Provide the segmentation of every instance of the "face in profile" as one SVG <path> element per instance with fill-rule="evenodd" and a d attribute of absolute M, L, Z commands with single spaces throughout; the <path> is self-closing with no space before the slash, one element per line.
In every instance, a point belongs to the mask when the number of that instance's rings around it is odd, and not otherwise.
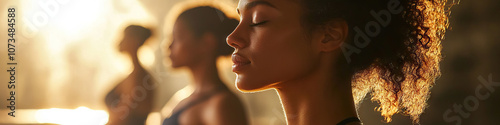
<path fill-rule="evenodd" d="M 151 31 L 148 29 L 144 27 L 136 25 L 131 25 L 127 27 L 126 27 L 123 33 L 124 34 L 123 37 L 118 46 L 120 48 L 118 48 L 120 52 L 135 53 L 137 53 L 138 48 L 143 45 L 143 44 L 151 35 Z"/>
<path fill-rule="evenodd" d="M 129 36 L 124 36 L 122 40 L 120 42 L 119 47 L 119 51 L 122 52 L 129 52 L 133 51 L 133 46 L 135 46 L 131 43 L 134 42 L 130 40 Z"/>
<path fill-rule="evenodd" d="M 142 40 L 136 36 L 131 35 L 130 33 L 125 33 L 125 35 L 121 41 L 120 42 L 119 47 L 119 51 L 122 52 L 132 53 L 136 53 L 138 49 L 142 44 L 144 40 Z"/>
<path fill-rule="evenodd" d="M 172 43 L 171 43 L 169 47 L 170 51 L 169 59 L 170 58 L 172 62 L 172 67 L 176 68 L 179 67 L 191 65 L 193 62 L 197 62 L 198 56 L 203 54 L 200 53 L 199 48 L 200 44 L 196 44 L 196 39 L 195 39 L 193 34 L 188 30 L 186 25 L 181 21 L 178 21 L 174 24 L 172 37 L 173 37 Z"/>
<path fill-rule="evenodd" d="M 227 43 L 236 49 L 232 57 L 234 63 L 233 70 L 237 75 L 236 82 L 236 86 L 242 91 L 256 91 L 266 89 L 273 87 L 278 87 L 282 84 L 286 84 L 287 81 L 296 80 L 300 80 L 302 77 L 311 72 L 318 61 L 318 55 L 306 34 L 306 32 L 301 24 L 301 20 L 300 3 L 287 0 L 261 0 L 257 1 L 251 0 L 239 0 L 238 11 L 240 18 L 240 23 L 230 36 L 229 34 Z"/>

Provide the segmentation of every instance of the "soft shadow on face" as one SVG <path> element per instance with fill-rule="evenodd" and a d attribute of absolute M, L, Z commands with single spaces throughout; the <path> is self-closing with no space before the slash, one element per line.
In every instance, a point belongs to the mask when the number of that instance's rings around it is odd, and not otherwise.
<path fill-rule="evenodd" d="M 174 24 L 173 33 L 173 40 L 171 44 L 169 45 L 170 53 L 169 58 L 171 59 L 172 63 L 172 67 L 177 68 L 177 67 L 188 66 L 195 62 L 199 59 L 199 55 L 203 55 L 198 50 L 199 45 L 195 43 L 194 35 L 190 32 L 187 30 L 187 26 L 181 21 L 183 20 L 179 20 Z"/>
<path fill-rule="evenodd" d="M 306 36 L 304 29 L 301 25 L 301 20 L 300 3 L 287 0 L 262 0 L 258 1 L 244 0 L 240 0 L 238 7 L 239 14 L 241 19 L 240 23 L 233 33 L 229 35 L 227 41 L 229 45 L 235 48 L 235 54 L 233 54 L 233 71 L 237 74 L 236 85 L 241 91 L 256 91 L 263 90 L 278 86 L 282 83 L 292 80 L 301 78 L 312 70 L 315 64 L 318 59 L 313 50 L 311 43 Z"/>

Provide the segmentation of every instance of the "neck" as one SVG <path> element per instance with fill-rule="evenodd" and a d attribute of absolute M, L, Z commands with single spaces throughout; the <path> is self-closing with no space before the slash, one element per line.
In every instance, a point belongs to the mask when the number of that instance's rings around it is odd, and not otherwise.
<path fill-rule="evenodd" d="M 343 80 L 333 76 L 337 76 L 332 70 L 333 68 L 331 64 L 321 65 L 309 75 L 302 78 L 277 85 L 276 90 L 278 91 L 285 113 L 288 125 L 298 125 L 321 124 L 336 124 L 345 119 L 351 117 L 357 117 L 356 110 L 354 104 L 350 80 Z"/>
<path fill-rule="evenodd" d="M 133 73 L 143 72 L 144 70 L 144 69 L 141 65 L 137 55 L 137 53 L 130 53 L 130 57 L 131 56 L 134 69 L 133 68 Z"/>
<path fill-rule="evenodd" d="M 202 61 L 193 66 L 189 66 L 194 82 L 193 84 L 195 89 L 194 93 L 203 93 L 203 92 L 212 90 L 219 86 L 223 84 L 223 83 L 220 79 L 216 65 L 216 60 L 214 59 L 215 60 L 206 61 Z"/>

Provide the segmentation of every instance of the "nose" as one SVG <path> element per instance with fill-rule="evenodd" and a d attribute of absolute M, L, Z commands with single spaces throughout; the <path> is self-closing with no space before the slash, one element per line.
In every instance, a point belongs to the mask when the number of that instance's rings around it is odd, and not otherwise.
<path fill-rule="evenodd" d="M 238 25 L 233 32 L 229 35 L 228 36 L 226 39 L 227 44 L 232 47 L 236 49 L 235 50 L 241 49 L 245 47 L 246 47 L 246 45 L 244 41 L 244 37 L 242 35 L 244 34 L 243 30 L 240 25 Z"/>
<path fill-rule="evenodd" d="M 120 50 L 123 50 L 124 48 L 124 40 L 121 40 L 118 46 Z"/>

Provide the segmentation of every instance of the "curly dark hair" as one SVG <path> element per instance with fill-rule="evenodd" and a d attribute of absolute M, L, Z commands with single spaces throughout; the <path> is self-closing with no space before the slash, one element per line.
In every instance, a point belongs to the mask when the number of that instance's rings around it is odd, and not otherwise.
<path fill-rule="evenodd" d="M 367 93 L 371 92 L 372 100 L 381 104 L 376 108 L 384 117 L 386 122 L 390 122 L 393 114 L 402 113 L 410 116 L 414 123 L 418 123 L 420 115 L 427 106 L 426 102 L 429 98 L 430 88 L 434 85 L 435 81 L 440 75 L 439 63 L 442 59 L 441 52 L 442 47 L 441 42 L 449 25 L 448 19 L 450 12 L 450 8 L 456 3 L 447 3 L 447 0 L 302 0 L 303 8 L 305 10 L 303 14 L 303 23 L 306 28 L 313 29 L 323 26 L 330 21 L 334 19 L 342 19 L 346 21 L 349 26 L 349 32 L 348 40 L 344 43 L 342 47 L 345 58 L 339 59 L 339 65 L 346 68 L 338 71 L 344 76 L 341 76 L 347 80 L 351 81 L 355 103 L 357 108 Z"/>

